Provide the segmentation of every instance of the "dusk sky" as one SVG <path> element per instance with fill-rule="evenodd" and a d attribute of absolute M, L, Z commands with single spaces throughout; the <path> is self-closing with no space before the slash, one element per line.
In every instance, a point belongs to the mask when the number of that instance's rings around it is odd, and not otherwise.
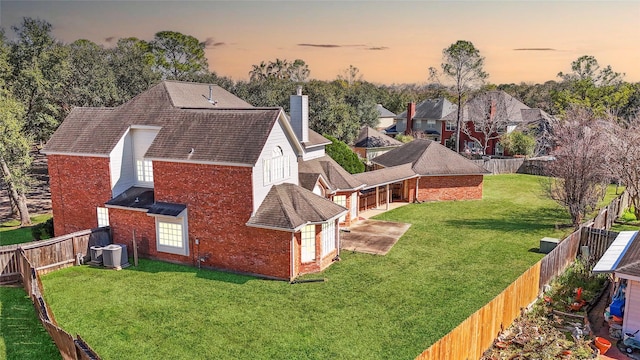
<path fill-rule="evenodd" d="M 554 2 L 528 1 L 208 1 L 12 1 L 0 0 L 0 26 L 5 29 L 9 38 L 15 36 L 9 27 L 19 24 L 23 17 L 40 18 L 52 23 L 54 36 L 65 43 L 84 38 L 108 47 L 114 45 L 118 38 L 129 37 L 151 40 L 157 31 L 172 30 L 191 35 L 208 43 L 206 53 L 211 71 L 237 80 L 246 80 L 253 64 L 280 58 L 292 61 L 299 57 L 309 65 L 312 79 L 331 80 L 351 64 L 359 68 L 365 80 L 378 83 L 426 83 L 429 66 L 440 67 L 443 49 L 458 40 L 470 40 L 486 58 L 486 68 L 491 83 L 540 82 L 557 79 L 557 72 L 570 72 L 570 63 L 582 55 L 594 55 L 601 65 L 611 65 L 614 71 L 626 73 L 626 81 L 640 81 L 640 1 L 576 1 Z"/>

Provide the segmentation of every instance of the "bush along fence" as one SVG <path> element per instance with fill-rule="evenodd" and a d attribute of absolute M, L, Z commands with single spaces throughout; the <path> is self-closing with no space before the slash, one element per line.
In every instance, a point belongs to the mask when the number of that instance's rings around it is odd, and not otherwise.
<path fill-rule="evenodd" d="M 545 286 L 549 284 L 554 277 L 562 273 L 576 258 L 580 253 L 580 249 L 588 249 L 590 261 L 597 261 L 612 242 L 617 233 L 608 231 L 615 218 L 621 214 L 627 203 L 627 196 L 625 192 L 619 197 L 615 199 L 605 208 L 601 210 L 593 221 L 587 223 L 560 242 L 557 247 L 529 269 L 490 302 L 470 316 L 450 332 L 419 355 L 416 359 L 420 360 L 455 359 L 479 359 L 486 350 L 490 347 L 500 331 L 509 327 L 518 316 L 539 297 Z"/>
<path fill-rule="evenodd" d="M 107 228 L 82 231 L 44 241 L 0 247 L 0 283 L 21 283 L 32 301 L 42 324 L 58 348 L 64 360 L 78 360 L 101 359 L 78 334 L 75 338 L 58 326 L 53 313 L 43 296 L 43 289 L 40 276 L 43 273 L 82 262 L 89 253 L 90 246 L 103 244 L 110 242 L 110 235 Z"/>

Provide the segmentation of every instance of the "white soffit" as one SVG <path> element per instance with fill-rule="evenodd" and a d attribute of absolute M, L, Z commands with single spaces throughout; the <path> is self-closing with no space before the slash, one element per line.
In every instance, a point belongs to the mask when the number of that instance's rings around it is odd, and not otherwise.
<path fill-rule="evenodd" d="M 592 272 L 596 273 L 601 272 L 613 272 L 624 255 L 626 251 L 635 238 L 638 232 L 636 231 L 622 231 L 616 238 L 599 261 L 598 262 L 593 269 Z"/>

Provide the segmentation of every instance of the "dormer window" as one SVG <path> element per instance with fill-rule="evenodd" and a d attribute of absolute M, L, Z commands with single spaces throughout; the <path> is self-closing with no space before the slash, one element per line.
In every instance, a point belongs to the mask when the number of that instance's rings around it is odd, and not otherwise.
<path fill-rule="evenodd" d="M 137 174 L 137 178 L 138 182 L 142 182 L 153 183 L 153 168 L 151 160 L 137 160 L 136 163 Z"/>
<path fill-rule="evenodd" d="M 263 163 L 264 181 L 265 185 L 273 183 L 283 179 L 289 176 L 289 157 L 284 154 L 282 149 L 280 146 L 276 146 L 272 151 L 271 158 L 269 159 L 264 159 Z"/>

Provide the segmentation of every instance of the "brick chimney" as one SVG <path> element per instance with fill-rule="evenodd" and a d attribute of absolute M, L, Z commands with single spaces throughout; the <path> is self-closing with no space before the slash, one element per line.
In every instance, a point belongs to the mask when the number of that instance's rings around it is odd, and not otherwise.
<path fill-rule="evenodd" d="M 309 142 L 308 131 L 308 95 L 302 95 L 302 86 L 298 86 L 295 95 L 290 95 L 290 121 L 293 129 L 300 142 Z"/>
<path fill-rule="evenodd" d="M 416 104 L 413 102 L 411 102 L 407 104 L 407 119 L 406 124 L 405 135 L 410 135 L 412 134 L 413 122 L 413 118 L 415 115 L 415 111 Z"/>

